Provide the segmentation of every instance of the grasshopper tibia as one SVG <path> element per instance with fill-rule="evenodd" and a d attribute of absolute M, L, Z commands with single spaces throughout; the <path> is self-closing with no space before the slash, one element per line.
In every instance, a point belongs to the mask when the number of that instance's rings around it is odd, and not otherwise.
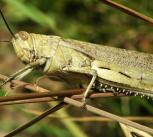
<path fill-rule="evenodd" d="M 83 102 L 83 106 L 85 106 L 86 102 L 86 99 L 90 90 L 92 87 L 92 86 L 96 79 L 97 75 L 95 74 L 94 74 L 86 90 L 83 95 L 82 102 Z"/>

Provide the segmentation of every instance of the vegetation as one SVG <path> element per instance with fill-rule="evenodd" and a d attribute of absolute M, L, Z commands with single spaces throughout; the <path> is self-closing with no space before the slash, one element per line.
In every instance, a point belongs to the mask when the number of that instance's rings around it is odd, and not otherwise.
<path fill-rule="evenodd" d="M 153 53 L 153 26 L 132 16 L 126 14 L 103 3 L 98 0 L 79 0 L 71 1 L 73 0 L 53 1 L 47 0 L 43 1 L 39 0 L 1 0 L 0 4 L 4 14 L 6 17 L 14 33 L 23 30 L 30 32 L 51 35 L 58 35 L 66 38 L 70 38 L 111 46 Z M 98 137 L 103 136 L 116 137 L 123 136 L 123 134 L 117 123 L 113 122 L 90 121 L 80 122 L 70 121 L 70 116 L 82 117 L 85 116 L 94 116 L 89 113 L 71 107 L 66 110 L 68 111 L 59 111 L 56 115 L 64 118 L 47 118 L 17 136 L 24 137 L 33 137 L 31 136 L 44 137 L 52 136 L 59 137 L 68 137 L 72 136 L 87 137 Z M 135 97 L 126 97 L 122 98 L 107 98 L 90 101 L 93 105 L 118 115 L 129 116 L 146 116 L 153 115 L 152 101 Z M 30 104 L 24 105 L 5 106 L 0 108 L 0 117 L 1 121 L 0 128 L 0 136 L 7 133 L 16 127 L 29 120 L 43 110 L 49 107 L 50 104 Z M 23 65 L 17 58 L 11 45 L 12 44 L 0 43 L 0 73 L 8 75 L 14 72 L 23 66 Z M 117 2 L 121 3 L 142 13 L 151 17 L 153 17 L 153 7 L 152 9 L 153 2 L 150 0 L 141 0 L 137 1 L 127 0 L 117 0 Z M 0 17 L 0 40 L 10 40 L 11 36 L 8 31 L 2 19 Z M 26 81 L 33 82 L 41 75 L 39 72 L 35 72 L 25 78 Z M 52 81 L 51 90 L 60 90 L 59 86 L 63 88 L 63 83 Z M 141 121 L 144 124 L 151 127 L 153 124 L 149 122 Z M 18 91 L 8 94 L 15 94 L 20 90 L 20 86 Z M 0 96 L 5 95 L 0 91 Z M 36 109 L 36 112 L 31 111 Z"/>

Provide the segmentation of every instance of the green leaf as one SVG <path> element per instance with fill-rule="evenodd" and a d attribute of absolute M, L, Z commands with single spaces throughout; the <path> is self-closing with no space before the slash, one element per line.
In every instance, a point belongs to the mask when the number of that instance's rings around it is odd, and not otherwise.
<path fill-rule="evenodd" d="M 6 92 L 4 90 L 0 89 L 0 96 L 5 96 Z"/>
<path fill-rule="evenodd" d="M 27 17 L 37 23 L 43 27 L 47 27 L 51 28 L 54 32 L 58 34 L 60 33 L 58 29 L 56 27 L 55 17 L 52 15 L 47 15 L 40 10 L 36 7 L 33 5 L 28 4 L 23 1 L 19 0 L 5 0 L 4 2 L 11 6 L 12 7 L 16 10 L 22 13 L 23 15 L 23 16 Z"/>

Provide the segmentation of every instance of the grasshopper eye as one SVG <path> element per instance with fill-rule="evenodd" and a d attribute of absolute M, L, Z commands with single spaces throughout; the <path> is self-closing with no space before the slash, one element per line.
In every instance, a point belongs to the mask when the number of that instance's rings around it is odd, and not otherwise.
<path fill-rule="evenodd" d="M 19 36 L 23 41 L 24 39 L 24 41 L 28 39 L 28 35 L 29 36 L 27 32 L 23 31 L 21 31 L 19 32 Z"/>

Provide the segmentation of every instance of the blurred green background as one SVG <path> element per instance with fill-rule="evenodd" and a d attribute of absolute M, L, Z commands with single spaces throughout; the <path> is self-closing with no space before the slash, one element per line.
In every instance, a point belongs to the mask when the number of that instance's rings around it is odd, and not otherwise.
<path fill-rule="evenodd" d="M 66 38 L 70 38 L 101 44 L 117 47 L 151 53 L 153 53 L 153 33 L 152 35 L 153 26 L 134 17 L 128 15 L 104 4 L 98 0 L 58 0 L 54 1 L 48 0 L 41 1 L 41 0 L 0 0 L 0 6 L 13 32 L 17 32 L 23 30 L 30 32 L 51 35 L 58 35 Z M 70 107 L 65 110 L 60 111 L 55 115 L 64 118 L 47 118 L 21 133 L 16 137 L 31 137 L 35 136 L 40 137 L 93 137 L 100 137 L 104 136 L 115 137 L 120 137 L 124 136 L 118 124 L 114 122 L 89 121 L 83 122 L 78 122 L 68 119 L 72 116 L 82 117 L 93 116 L 92 114 L 72 107 Z M 128 116 L 151 116 L 153 113 L 152 101 L 135 97 L 123 97 L 125 98 L 112 99 L 114 98 L 101 99 L 90 101 L 92 104 L 100 108 L 119 115 Z M 35 109 L 37 113 L 48 108 L 50 104 L 39 104 L 17 105 L 0 107 L 0 136 L 2 136 L 35 116 L 35 112 L 31 111 Z M 16 56 L 10 43 L 9 44 L 0 42 L 0 73 L 2 74 L 9 75 L 24 66 Z M 148 16 L 153 17 L 153 1 L 149 0 L 115 0 Z M 1 17 L 0 19 L 0 40 L 10 40 L 11 36 L 8 31 Z M 24 79 L 27 81 L 32 83 L 36 78 L 42 75 L 40 72 L 35 71 Z M 51 80 L 53 86 L 50 90 L 60 90 L 65 85 Z M 153 127 L 153 121 L 141 121 L 140 123 Z M 7 85 L 5 90 L 10 90 Z M 12 94 L 17 92 L 10 91 Z"/>

